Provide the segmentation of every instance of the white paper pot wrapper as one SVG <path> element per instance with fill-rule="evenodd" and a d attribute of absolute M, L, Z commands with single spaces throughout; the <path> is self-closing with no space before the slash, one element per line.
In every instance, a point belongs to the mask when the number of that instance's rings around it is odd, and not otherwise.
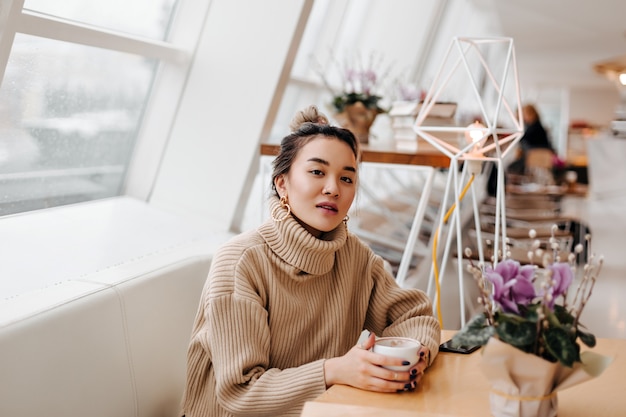
<path fill-rule="evenodd" d="M 571 368 L 547 361 L 535 355 L 524 352 L 495 338 L 491 338 L 484 348 L 482 354 L 482 370 L 491 384 L 490 401 L 491 412 L 494 417 L 553 417 L 557 415 L 557 392 L 593 378 L 599 376 L 613 359 L 588 351 L 581 353 L 581 363 L 577 363 Z"/>

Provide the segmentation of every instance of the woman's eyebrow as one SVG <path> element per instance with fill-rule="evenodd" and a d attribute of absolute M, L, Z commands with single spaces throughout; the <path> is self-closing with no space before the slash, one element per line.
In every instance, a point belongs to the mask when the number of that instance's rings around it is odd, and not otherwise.
<path fill-rule="evenodd" d="M 309 158 L 307 161 L 311 162 L 315 162 L 320 163 L 324 165 L 329 166 L 330 165 L 328 161 L 325 160 L 317 157 L 311 157 L 313 158 Z"/>
<path fill-rule="evenodd" d="M 328 166 L 330 165 L 329 162 L 323 159 L 315 157 L 311 157 L 313 158 L 309 158 L 307 161 L 311 162 L 315 162 Z M 356 168 L 351 166 L 345 166 L 343 169 L 347 171 L 354 172 L 356 172 Z"/>

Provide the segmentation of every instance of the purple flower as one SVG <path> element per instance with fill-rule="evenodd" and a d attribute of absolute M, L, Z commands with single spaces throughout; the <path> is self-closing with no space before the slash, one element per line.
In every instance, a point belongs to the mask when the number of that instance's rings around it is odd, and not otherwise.
<path fill-rule="evenodd" d="M 499 304 L 503 312 L 514 313 L 519 314 L 518 304 L 527 305 L 536 297 L 535 289 L 533 284 L 534 266 L 530 265 L 521 266 L 517 261 L 508 259 L 499 263 L 494 269 L 488 266 L 485 269 L 485 278 L 493 284 L 493 293 L 494 301 Z"/>
<path fill-rule="evenodd" d="M 553 283 L 551 287 L 551 292 L 552 296 L 548 304 L 549 308 L 553 309 L 556 298 L 566 293 L 574 278 L 572 270 L 569 264 L 564 262 L 560 262 L 548 266 L 548 268 L 551 272 L 551 279 Z"/>
<path fill-rule="evenodd" d="M 365 70 L 360 73 L 360 78 L 362 90 L 364 94 L 370 95 L 372 89 L 376 83 L 377 77 L 375 72 L 371 70 Z"/>
<path fill-rule="evenodd" d="M 366 70 L 361 73 L 362 81 L 364 84 L 368 84 L 373 85 L 375 84 L 377 80 L 377 76 L 375 72 L 371 70 Z"/>
<path fill-rule="evenodd" d="M 420 91 L 415 87 L 407 85 L 399 85 L 398 88 L 398 94 L 400 99 L 406 101 L 415 101 L 419 99 L 420 97 Z"/>

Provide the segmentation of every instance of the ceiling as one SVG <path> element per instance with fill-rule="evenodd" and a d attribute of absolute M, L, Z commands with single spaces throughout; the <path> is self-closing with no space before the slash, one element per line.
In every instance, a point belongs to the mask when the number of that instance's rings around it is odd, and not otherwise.
<path fill-rule="evenodd" d="M 619 58 L 626 63 L 626 0 L 601 0 L 576 2 L 569 0 L 496 0 L 490 3 L 499 19 L 504 36 L 513 37 L 521 86 L 525 88 L 539 89 L 544 88 L 596 89 L 603 88 L 615 88 L 615 84 L 606 77 L 593 69 L 595 64 Z"/>

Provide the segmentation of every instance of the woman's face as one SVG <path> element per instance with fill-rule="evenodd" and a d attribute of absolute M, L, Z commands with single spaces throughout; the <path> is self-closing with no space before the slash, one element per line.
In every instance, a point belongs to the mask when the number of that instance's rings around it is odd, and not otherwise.
<path fill-rule="evenodd" d="M 535 114 L 532 110 L 527 107 L 523 107 L 522 110 L 523 120 L 525 124 L 525 125 L 529 125 L 533 123 L 536 119 Z"/>
<path fill-rule="evenodd" d="M 293 214 L 300 223 L 311 233 L 316 237 L 320 237 L 322 233 L 330 231 L 337 227 L 346 216 L 355 197 L 357 177 L 357 164 L 356 159 L 350 147 L 345 143 L 335 138 L 317 137 L 305 145 L 298 153 L 291 166 L 289 173 L 278 176 L 275 182 L 278 193 L 282 196 L 286 195 Z"/>

